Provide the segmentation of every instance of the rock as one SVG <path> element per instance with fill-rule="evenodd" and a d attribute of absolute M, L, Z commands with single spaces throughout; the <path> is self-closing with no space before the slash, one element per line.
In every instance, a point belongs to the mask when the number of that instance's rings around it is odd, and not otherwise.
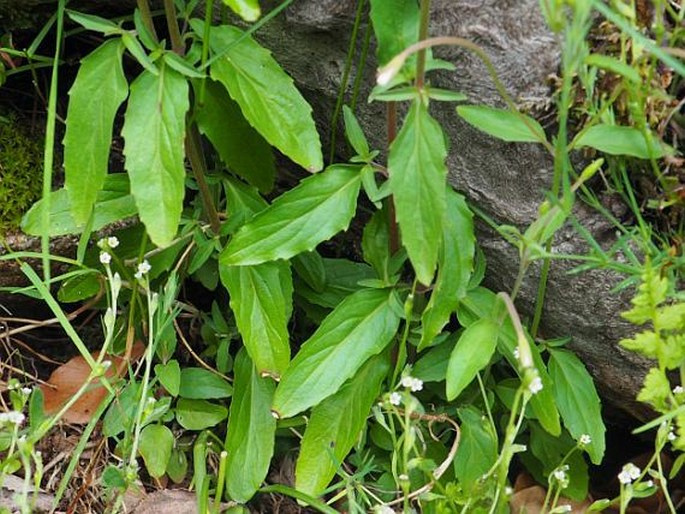
<path fill-rule="evenodd" d="M 632 291 L 611 292 L 623 277 L 608 271 L 596 270 L 576 275 L 567 274 L 576 264 L 564 261 L 554 261 L 549 279 L 541 332 L 546 337 L 573 336 L 572 347 L 593 374 L 601 394 L 608 404 L 642 418 L 649 411 L 634 399 L 649 365 L 648 361 L 620 348 L 617 342 L 634 331 L 631 325 L 621 319 L 619 313 L 627 309 Z M 558 71 L 560 48 L 555 36 L 548 30 L 536 0 L 433 0 L 430 35 L 456 35 L 472 40 L 485 49 L 509 93 L 521 105 L 546 108 L 551 102 L 551 90 L 545 83 L 548 76 Z M 450 141 L 449 181 L 481 209 L 498 222 L 523 228 L 535 219 L 538 207 L 552 181 L 552 159 L 539 145 L 504 143 L 470 127 L 455 114 L 454 104 L 434 102 L 430 110 L 444 128 Z M 282 17 L 276 18 L 255 34 L 293 77 L 312 105 L 325 147 L 330 139 L 331 118 L 344 66 L 356 2 L 310 1 L 295 2 Z M 453 47 L 435 49 L 436 56 L 454 63 L 458 70 L 430 76 L 434 84 L 466 93 L 471 103 L 504 106 L 480 59 L 470 52 Z M 488 259 L 488 286 L 497 291 L 511 289 L 518 270 L 518 251 L 497 235 L 482 225 L 479 230 L 479 241 Z M 373 146 L 384 149 L 386 135 L 384 105 L 365 102 L 376 75 L 372 54 L 366 68 L 352 72 L 364 74 L 364 84 L 357 110 L 358 117 Z M 615 233 L 601 215 L 578 202 L 575 212 L 581 222 L 606 249 L 615 242 Z M 523 316 L 533 316 L 539 266 L 529 273 L 516 303 Z M 564 227 L 555 241 L 555 250 L 564 253 L 587 253 L 587 244 L 569 227 Z"/>

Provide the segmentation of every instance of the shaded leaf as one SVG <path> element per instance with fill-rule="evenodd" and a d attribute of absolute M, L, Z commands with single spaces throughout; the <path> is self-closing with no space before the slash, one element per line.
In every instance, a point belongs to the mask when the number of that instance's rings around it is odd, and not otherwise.
<path fill-rule="evenodd" d="M 179 396 L 183 398 L 194 399 L 209 399 L 230 397 L 233 391 L 231 386 L 226 380 L 206 369 L 194 367 L 186 367 L 181 370 Z"/>
<path fill-rule="evenodd" d="M 113 123 L 116 112 L 128 95 L 128 87 L 121 63 L 123 49 L 120 40 L 108 40 L 82 60 L 77 76 L 69 92 L 70 99 L 67 116 L 64 146 L 65 187 L 69 194 L 72 215 L 77 224 L 82 225 L 86 223 L 107 175 Z"/>
<path fill-rule="evenodd" d="M 448 365 L 451 354 L 459 337 L 460 333 L 458 332 L 448 336 L 445 341 L 436 346 L 425 351 L 412 368 L 412 376 L 420 379 L 424 382 L 439 382 L 446 379 Z"/>
<path fill-rule="evenodd" d="M 393 290 L 362 290 L 350 296 L 340 303 L 324 320 L 316 332 L 304 343 L 280 382 L 275 393 L 273 409 L 280 417 L 287 418 L 315 405 L 338 390 L 343 383 L 352 376 L 372 356 L 379 353 L 388 345 L 395 334 L 399 324 L 401 308 Z"/>
<path fill-rule="evenodd" d="M 122 134 L 125 140 L 124 153 L 131 183 L 131 192 L 134 196 L 140 217 L 151 239 L 156 245 L 164 247 L 171 243 L 177 231 L 182 209 L 185 190 L 184 144 L 185 128 L 185 116 L 189 106 L 187 81 L 180 75 L 164 65 L 157 76 L 145 71 L 131 84 L 131 91 Z"/>
<path fill-rule="evenodd" d="M 268 207 L 260 212 L 239 230 L 220 255 L 221 265 L 252 265 L 279 259 L 288 259 L 302 252 L 312 250 L 317 244 L 330 238 L 341 230 L 346 229 L 355 213 L 361 178 L 358 166 L 335 165 L 330 167 L 324 172 L 307 178 L 296 187 L 280 196 Z"/>
<path fill-rule="evenodd" d="M 343 460 L 357 441 L 374 401 L 379 394 L 381 383 L 389 369 L 388 356 L 378 356 L 369 359 L 354 377 L 344 385 L 338 392 L 324 400 L 312 410 L 311 417 L 304 434 L 296 467 L 296 488 L 313 496 L 321 495 Z"/>
<path fill-rule="evenodd" d="M 403 50 L 418 40 L 420 14 L 417 2 L 402 0 L 371 0 L 371 8 L 370 15 L 377 42 L 377 53 L 379 65 L 384 65 Z"/>
<path fill-rule="evenodd" d="M 228 411 L 224 406 L 219 405 L 203 400 L 180 398 L 176 405 L 176 418 L 180 425 L 186 429 L 199 431 L 216 425 L 227 417 Z"/>
<path fill-rule="evenodd" d="M 252 497 L 266 477 L 274 449 L 274 440 L 277 423 L 271 412 L 271 405 L 275 388 L 274 382 L 270 379 L 260 377 L 258 371 L 245 351 L 241 350 L 236 357 L 235 368 L 234 396 L 231 403 L 225 447 L 228 453 L 226 473 L 226 488 L 231 498 L 240 502 L 246 502 Z"/>
<path fill-rule="evenodd" d="M 154 369 L 155 373 L 161 384 L 172 396 L 177 397 L 180 391 L 181 377 L 181 371 L 180 366 L 177 360 L 171 360 L 165 364 L 157 364 Z"/>
<path fill-rule="evenodd" d="M 311 108 L 293 84 L 292 78 L 287 75 L 273 58 L 269 52 L 238 28 L 226 25 L 211 28 L 210 44 L 214 52 L 222 55 L 211 65 L 211 76 L 222 83 L 235 101 L 239 104 L 245 118 L 270 143 L 295 162 L 312 172 L 323 169 L 323 160 L 320 141 L 312 116 Z"/>
<path fill-rule="evenodd" d="M 267 192 L 272 189 L 276 171 L 272 149 L 262 136 L 249 124 L 242 114 L 238 105 L 230 97 L 223 86 L 211 80 L 206 80 L 205 85 L 204 105 L 198 107 L 195 112 L 198 128 L 208 138 L 230 170 L 236 173 L 263 192 Z"/>
<path fill-rule="evenodd" d="M 474 407 L 465 407 L 457 410 L 461 423 L 461 438 L 458 451 L 454 460 L 454 468 L 456 477 L 466 492 L 472 490 L 479 480 L 492 466 L 496 461 L 499 453 L 497 437 L 486 416 Z"/>
<path fill-rule="evenodd" d="M 447 169 L 445 163 L 447 151 L 441 127 L 429 114 L 423 102 L 416 100 L 412 104 L 403 126 L 391 147 L 388 160 L 390 177 L 389 182 L 394 196 L 397 220 L 401 230 L 403 243 L 420 282 L 427 285 L 432 282 L 436 267 L 441 243 L 446 209 L 446 181 Z"/>
<path fill-rule="evenodd" d="M 463 105 L 456 108 L 458 114 L 468 123 L 478 129 L 490 135 L 508 142 L 523 142 L 536 143 L 545 142 L 546 138 L 543 128 L 534 118 L 520 113 L 516 114 L 507 109 L 501 109 L 478 105 Z M 527 120 L 526 124 L 523 119 Z"/>

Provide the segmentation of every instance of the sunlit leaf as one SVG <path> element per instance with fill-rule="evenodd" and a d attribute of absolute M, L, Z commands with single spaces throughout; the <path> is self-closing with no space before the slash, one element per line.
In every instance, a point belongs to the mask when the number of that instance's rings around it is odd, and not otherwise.
<path fill-rule="evenodd" d="M 496 348 L 499 330 L 499 326 L 488 318 L 483 318 L 470 325 L 460 336 L 451 354 L 446 375 L 447 398 L 452 401 L 467 387 L 476 376 L 478 372 L 486 366 L 492 357 Z"/>
<path fill-rule="evenodd" d="M 128 94 L 128 87 L 121 63 L 123 49 L 120 40 L 108 40 L 83 59 L 74 83 L 69 92 L 70 97 L 64 141 L 65 186 L 69 194 L 72 215 L 77 224 L 82 225 L 86 223 L 107 175 L 114 117 L 118 109 Z"/>
<path fill-rule="evenodd" d="M 463 105 L 457 107 L 457 113 L 467 122 L 478 129 L 490 135 L 508 142 L 525 142 L 536 143 L 545 142 L 546 138 L 543 128 L 534 118 L 520 113 L 516 114 L 507 109 L 501 109 L 480 105 Z"/>
<path fill-rule="evenodd" d="M 290 417 L 316 404 L 337 391 L 346 380 L 353 376 L 366 360 L 379 353 L 388 345 L 395 334 L 399 323 L 401 308 L 393 290 L 374 290 L 361 290 L 348 297 L 325 318 L 318 329 L 303 345 L 279 383 L 274 399 L 273 410 L 282 418 Z"/>
<path fill-rule="evenodd" d="M 650 145 L 640 130 L 634 127 L 599 124 L 591 127 L 580 135 L 573 143 L 574 147 L 589 146 L 607 154 L 633 156 L 641 159 L 660 158 L 673 153 L 673 149 L 659 141 L 657 135 L 651 135 Z"/>

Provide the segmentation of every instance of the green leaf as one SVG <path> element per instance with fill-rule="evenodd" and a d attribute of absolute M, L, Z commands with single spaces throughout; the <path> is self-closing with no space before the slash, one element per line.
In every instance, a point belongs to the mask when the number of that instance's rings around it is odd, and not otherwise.
<path fill-rule="evenodd" d="M 651 136 L 652 141 L 650 146 L 642 132 L 634 127 L 598 124 L 581 133 L 579 137 L 573 141 L 572 147 L 589 146 L 607 154 L 632 156 L 641 159 L 660 158 L 673 153 L 669 146 L 659 142 L 656 136 Z"/>
<path fill-rule="evenodd" d="M 117 34 L 122 32 L 122 29 L 116 24 L 108 19 L 93 15 L 85 14 L 70 10 L 67 10 L 67 15 L 75 22 L 82 26 L 86 29 L 91 31 L 100 32 L 107 36 L 108 35 Z"/>
<path fill-rule="evenodd" d="M 444 342 L 426 351 L 423 355 L 414 365 L 412 369 L 412 376 L 420 379 L 424 382 L 439 382 L 446 379 L 448 364 L 452 352 L 460 334 L 456 333 L 449 335 Z"/>
<path fill-rule="evenodd" d="M 63 282 L 58 291 L 57 297 L 60 302 L 71 303 L 94 297 L 100 290 L 102 285 L 100 281 L 100 275 L 94 271 L 79 274 L 68 279 Z"/>
<path fill-rule="evenodd" d="M 447 397 L 450 401 L 457 397 L 471 382 L 476 376 L 478 372 L 488 364 L 496 349 L 499 330 L 499 326 L 488 318 L 483 318 L 470 325 L 462 334 L 451 354 L 448 365 L 446 379 Z"/>
<path fill-rule="evenodd" d="M 176 418 L 180 425 L 185 429 L 199 431 L 216 425 L 227 417 L 228 411 L 225 407 L 203 400 L 197 400 L 180 398 L 176 405 Z"/>
<path fill-rule="evenodd" d="M 103 187 L 108 168 L 113 123 L 116 112 L 128 95 L 128 87 L 121 63 L 123 49 L 120 40 L 108 40 L 83 59 L 76 78 L 69 92 L 70 97 L 64 141 L 64 160 L 66 189 L 69 193 L 72 214 L 77 224 L 85 224 L 96 201 L 98 193 Z"/>
<path fill-rule="evenodd" d="M 236 173 L 263 192 L 269 192 L 273 187 L 276 172 L 274 157 L 271 147 L 261 135 L 250 125 L 242 114 L 238 105 L 230 97 L 222 85 L 212 80 L 206 80 L 204 104 L 197 107 L 195 114 L 199 130 L 208 138 L 230 170 Z M 195 83 L 196 94 L 200 86 Z"/>
<path fill-rule="evenodd" d="M 298 276 L 310 287 L 317 292 L 322 292 L 326 284 L 326 269 L 323 259 L 318 252 L 314 251 L 306 252 L 296 255 L 292 260 L 293 266 Z"/>
<path fill-rule="evenodd" d="M 163 57 L 165 64 L 182 75 L 188 78 L 198 78 L 202 79 L 206 77 L 206 75 L 195 68 L 190 62 L 171 51 L 165 52 Z"/>
<path fill-rule="evenodd" d="M 296 467 L 296 489 L 314 496 L 321 495 L 343 460 L 357 441 L 374 401 L 379 394 L 381 383 L 390 367 L 387 356 L 378 356 L 368 360 L 355 376 L 336 393 L 323 401 L 312 410 L 311 417 L 304 434 Z"/>
<path fill-rule="evenodd" d="M 582 362 L 570 351 L 549 348 L 549 373 L 554 383 L 553 390 L 557 405 L 564 424 L 573 438 L 579 440 L 581 436 L 585 434 L 591 436 L 591 443 L 587 446 L 586 450 L 594 464 L 600 464 L 605 451 L 605 428 L 601 413 L 601 404 L 592 379 Z"/>
<path fill-rule="evenodd" d="M 466 492 L 472 490 L 479 480 L 496 462 L 498 455 L 497 437 L 487 419 L 480 411 L 473 407 L 466 407 L 457 410 L 461 423 L 461 438 L 458 450 L 454 460 L 454 468 L 456 477 Z"/>
<path fill-rule="evenodd" d="M 325 172 L 306 178 L 296 187 L 280 196 L 267 208 L 260 212 L 238 231 L 221 254 L 219 262 L 223 265 L 252 265 L 279 259 L 288 259 L 302 252 L 312 250 L 317 244 L 330 238 L 341 230 L 346 229 L 355 213 L 361 178 L 358 166 L 336 165 L 328 168 Z"/>
<path fill-rule="evenodd" d="M 326 279 L 322 292 L 316 291 L 303 282 L 298 283 L 297 293 L 313 304 L 328 308 L 334 308 L 349 295 L 362 289 L 360 282 L 374 278 L 373 270 L 368 265 L 351 261 L 346 259 L 335 259 L 323 258 L 323 262 Z"/>
<path fill-rule="evenodd" d="M 345 126 L 345 132 L 348 140 L 357 154 L 360 156 L 365 156 L 369 154 L 369 146 L 363 131 L 352 110 L 347 105 L 343 106 L 343 111 Z"/>
<path fill-rule="evenodd" d="M 232 395 L 233 390 L 230 384 L 225 380 L 214 373 L 203 368 L 191 367 L 186 367 L 181 370 L 179 396 L 183 398 L 194 399 L 203 399 L 226 398 Z"/>
<path fill-rule="evenodd" d="M 400 308 L 394 290 L 361 290 L 348 297 L 335 308 L 324 320 L 316 332 L 304 343 L 280 382 L 275 394 L 273 409 L 281 418 L 291 417 L 316 404 L 337 391 L 370 357 L 379 353 L 390 343 L 398 328 Z"/>
<path fill-rule="evenodd" d="M 388 214 L 387 208 L 385 206 L 380 210 L 376 211 L 364 228 L 362 238 L 362 248 L 364 260 L 372 266 L 380 278 L 388 281 L 390 277 L 389 269 L 390 257 L 390 240 Z"/>
<path fill-rule="evenodd" d="M 431 87 L 426 88 L 426 92 L 429 98 L 438 101 L 448 101 L 452 102 L 463 101 L 468 99 L 467 95 L 460 92 Z"/>
<path fill-rule="evenodd" d="M 212 28 L 210 39 L 210 46 L 215 53 L 226 52 L 211 65 L 211 76 L 222 83 L 235 101 L 239 104 L 245 118 L 270 143 L 295 162 L 311 172 L 319 171 L 324 167 L 320 141 L 312 116 L 311 108 L 293 84 L 292 80 L 281 68 L 268 51 L 236 27 L 225 25 Z"/>
<path fill-rule="evenodd" d="M 185 452 L 173 447 L 170 458 L 167 464 L 167 474 L 174 483 L 179 484 L 183 482 L 186 477 L 188 469 L 188 461 Z"/>
<path fill-rule="evenodd" d="M 132 85 L 122 133 L 125 140 L 124 154 L 131 182 L 131 191 L 135 199 L 141 220 L 146 228 L 151 240 L 158 246 L 163 247 L 171 243 L 176 234 L 181 215 L 185 190 L 184 144 L 185 128 L 185 116 L 189 106 L 188 85 L 185 79 L 176 72 L 166 67 L 161 67 L 158 77 L 144 70 Z"/>
<path fill-rule="evenodd" d="M 235 315 L 236 323 L 247 351 L 254 362 L 261 376 L 267 375 L 278 379 L 287 368 L 290 360 L 290 348 L 287 324 L 292 310 L 292 278 L 288 262 L 267 262 L 253 266 L 226 266 L 221 263 L 219 268 L 221 280 L 230 293 L 230 305 Z"/>
<path fill-rule="evenodd" d="M 446 181 L 447 169 L 445 163 L 447 152 L 444 136 L 441 127 L 429 114 L 424 103 L 419 100 L 413 102 L 403 126 L 390 149 L 388 161 L 390 177 L 389 182 L 394 196 L 397 220 L 401 229 L 403 243 L 420 282 L 427 285 L 432 282 L 437 262 L 442 237 L 446 208 Z"/>
<path fill-rule="evenodd" d="M 125 47 L 144 69 L 149 73 L 155 76 L 158 76 L 160 72 L 158 68 L 147 53 L 136 37 L 127 31 L 123 31 L 121 34 L 121 39 Z"/>
<path fill-rule="evenodd" d="M 223 3 L 226 5 L 244 20 L 250 22 L 256 21 L 261 16 L 261 12 L 258 0 L 223 0 Z"/>
<path fill-rule="evenodd" d="M 437 280 L 428 304 L 422 315 L 422 336 L 418 347 L 419 351 L 428 346 L 448 322 L 451 315 L 456 309 L 460 300 L 466 293 L 472 272 L 475 252 L 475 238 L 472 213 L 468 207 L 462 195 L 449 189 L 447 193 L 447 215 L 446 222 L 443 228 L 442 245 L 439 256 Z"/>
<path fill-rule="evenodd" d="M 458 115 L 474 127 L 490 135 L 508 142 L 518 142 L 541 143 L 547 141 L 543 128 L 534 118 L 520 113 L 516 114 L 507 109 L 501 109 L 477 105 L 463 105 L 456 108 Z M 524 118 L 528 123 L 523 122 Z"/>
<path fill-rule="evenodd" d="M 155 373 L 161 384 L 173 397 L 179 396 L 181 380 L 181 371 L 180 366 L 177 360 L 171 360 L 165 364 L 157 364 L 154 369 Z"/>
<path fill-rule="evenodd" d="M 227 233 L 232 234 L 254 216 L 254 214 L 265 209 L 268 205 L 255 188 L 231 177 L 225 177 L 223 183 L 227 205 L 227 212 L 229 216 L 229 220 L 221 230 Z"/>
<path fill-rule="evenodd" d="M 627 64 L 613 57 L 599 54 L 590 54 L 585 58 L 585 62 L 587 65 L 605 69 L 611 72 L 622 76 L 634 83 L 637 84 L 641 83 L 640 73 L 634 68 Z"/>
<path fill-rule="evenodd" d="M 133 197 L 129 192 L 129 183 L 128 176 L 124 173 L 106 175 L 102 190 L 98 192 L 94 209 L 92 230 L 97 231 L 109 224 L 137 215 L 137 209 Z M 79 233 L 83 229 L 77 225 L 72 216 L 69 195 L 66 189 L 60 189 L 50 193 L 50 216 L 49 237 Z M 41 212 L 44 201 L 39 199 L 23 217 L 21 225 L 22 229 L 26 234 L 38 236 L 42 234 L 42 225 Z"/>
<path fill-rule="evenodd" d="M 384 65 L 403 50 L 418 40 L 420 15 L 418 3 L 410 0 L 371 0 L 371 7 L 370 16 L 372 21 L 377 43 L 377 54 L 379 65 Z"/>
<path fill-rule="evenodd" d="M 155 478 L 159 478 L 165 474 L 168 463 L 170 459 L 174 442 L 174 436 L 170 429 L 163 425 L 148 425 L 141 430 L 139 441 L 139 451 L 145 463 L 147 470 L 151 477 Z"/>
<path fill-rule="evenodd" d="M 261 377 L 246 352 L 241 350 L 236 357 L 235 366 L 235 392 L 231 403 L 225 447 L 228 453 L 226 473 L 226 488 L 231 498 L 239 502 L 246 502 L 252 497 L 266 477 L 274 448 L 274 440 L 277 423 L 271 412 L 271 405 L 275 388 L 274 381 Z"/>
<path fill-rule="evenodd" d="M 460 304 L 460 308 L 457 313 L 460 323 L 465 326 L 469 326 L 482 318 L 489 318 L 493 323 L 501 324 L 498 342 L 498 350 L 507 360 L 513 369 L 518 372 L 519 364 L 514 354 L 517 344 L 517 337 L 510 320 L 504 313 L 504 307 L 493 292 L 482 287 L 478 287 L 469 291 Z M 561 433 L 561 426 L 558 411 L 553 393 L 553 383 L 548 373 L 537 346 L 529 337 L 530 345 L 533 361 L 543 385 L 543 389 L 531 397 L 529 404 L 540 423 L 549 433 L 556 436 Z"/>

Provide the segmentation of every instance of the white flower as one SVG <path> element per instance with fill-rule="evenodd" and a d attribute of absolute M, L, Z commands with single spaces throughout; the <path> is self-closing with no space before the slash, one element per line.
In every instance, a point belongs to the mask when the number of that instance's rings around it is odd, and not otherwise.
<path fill-rule="evenodd" d="M 590 435 L 586 434 L 582 434 L 579 440 L 581 446 L 588 446 L 592 441 Z"/>
<path fill-rule="evenodd" d="M 0 423 L 8 423 L 16 425 L 20 425 L 24 422 L 25 418 L 24 414 L 18 411 L 11 411 L 4 413 L 0 413 Z"/>
<path fill-rule="evenodd" d="M 672 442 L 673 441 L 677 438 L 673 428 L 672 427 L 667 436 L 667 439 Z"/>
<path fill-rule="evenodd" d="M 120 243 L 117 237 L 115 236 L 111 236 L 107 238 L 107 244 L 109 247 L 113 249 L 117 247 Z"/>
<path fill-rule="evenodd" d="M 513 354 L 516 360 L 519 360 L 520 356 L 520 353 L 518 347 L 517 347 L 513 350 Z"/>
<path fill-rule="evenodd" d="M 29 396 L 32 392 L 32 388 L 28 387 L 23 387 L 21 390 L 21 391 L 24 395 Z"/>
<path fill-rule="evenodd" d="M 565 481 L 567 477 L 566 472 L 562 469 L 556 469 L 553 473 L 555 479 L 556 479 L 561 482 Z"/>
<path fill-rule="evenodd" d="M 422 391 L 423 387 L 423 381 L 417 378 L 413 378 L 412 382 L 410 386 L 412 392 Z"/>
<path fill-rule="evenodd" d="M 631 483 L 639 477 L 641 473 L 640 469 L 632 463 L 627 463 L 629 464 L 624 465 L 621 472 L 618 474 L 618 478 L 621 483 L 622 484 L 626 485 Z"/>
<path fill-rule="evenodd" d="M 100 254 L 99 259 L 101 263 L 105 265 L 109 265 L 111 261 L 112 257 L 111 256 L 108 252 L 102 251 Z"/>
<path fill-rule="evenodd" d="M 402 400 L 402 395 L 398 392 L 392 392 L 389 397 L 389 402 L 393 405 L 398 406 L 401 404 Z"/>
<path fill-rule="evenodd" d="M 387 505 L 378 505 L 374 506 L 373 510 L 375 514 L 395 514 L 395 512 L 392 508 Z"/>
<path fill-rule="evenodd" d="M 654 482 L 651 480 L 649 480 L 644 482 L 644 486 L 647 488 L 650 488 L 654 486 Z"/>
<path fill-rule="evenodd" d="M 673 388 L 673 394 L 676 395 L 682 394 L 685 390 L 682 385 L 679 385 Z"/>
<path fill-rule="evenodd" d="M 404 376 L 401 380 L 401 385 L 406 388 L 412 387 L 411 386 L 414 378 L 408 375 L 406 376 Z"/>
<path fill-rule="evenodd" d="M 534 395 L 541 391 L 543 389 L 543 385 L 540 377 L 539 376 L 535 376 L 530 382 L 528 386 L 530 393 Z"/>
<path fill-rule="evenodd" d="M 142 276 L 146 274 L 151 270 L 151 266 L 147 260 L 144 260 L 144 261 L 138 264 L 136 273 L 134 274 L 135 278 L 141 280 Z"/>
<path fill-rule="evenodd" d="M 105 370 L 109 369 L 112 365 L 112 361 L 110 360 L 104 360 L 101 364 L 102 368 Z"/>
<path fill-rule="evenodd" d="M 409 478 L 407 474 L 400 474 L 398 477 L 399 480 L 402 481 L 409 481 Z"/>

